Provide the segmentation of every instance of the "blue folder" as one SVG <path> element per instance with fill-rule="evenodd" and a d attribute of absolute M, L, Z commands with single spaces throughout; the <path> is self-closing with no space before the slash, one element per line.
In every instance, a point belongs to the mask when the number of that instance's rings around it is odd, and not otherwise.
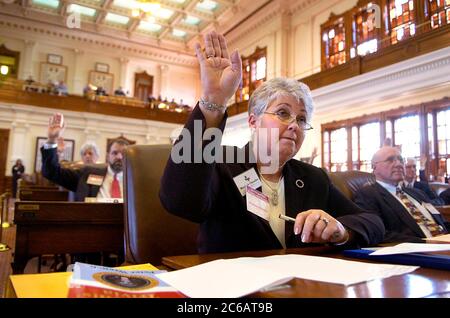
<path fill-rule="evenodd" d="M 450 256 L 448 255 L 431 254 L 421 253 L 408 253 L 404 254 L 382 255 L 377 255 L 373 256 L 369 255 L 375 250 L 359 249 L 355 250 L 347 250 L 343 251 L 343 256 L 364 259 L 389 263 L 418 266 L 443 270 L 450 270 Z"/>

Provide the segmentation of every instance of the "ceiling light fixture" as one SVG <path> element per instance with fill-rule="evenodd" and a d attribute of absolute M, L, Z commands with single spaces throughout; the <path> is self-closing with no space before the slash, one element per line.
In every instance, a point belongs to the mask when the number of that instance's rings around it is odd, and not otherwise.
<path fill-rule="evenodd" d="M 1 65 L 0 68 L 0 74 L 4 76 L 8 75 L 9 71 L 9 66 L 5 65 Z"/>
<path fill-rule="evenodd" d="M 159 2 L 150 0 L 135 0 L 134 3 L 131 13 L 133 17 L 139 17 L 141 16 L 146 20 L 151 23 L 155 23 L 155 19 L 152 15 L 155 11 L 159 10 L 161 6 Z"/>

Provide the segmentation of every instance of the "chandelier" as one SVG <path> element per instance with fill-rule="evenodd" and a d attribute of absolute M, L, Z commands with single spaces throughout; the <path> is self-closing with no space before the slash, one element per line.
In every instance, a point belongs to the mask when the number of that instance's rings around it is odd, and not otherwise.
<path fill-rule="evenodd" d="M 158 10 L 161 6 L 159 2 L 152 0 L 136 0 L 134 1 L 133 2 L 133 6 L 131 10 L 131 13 L 133 17 L 138 18 L 136 17 L 141 17 L 149 22 L 154 23 L 156 18 L 152 16 L 152 12 L 154 12 Z"/>

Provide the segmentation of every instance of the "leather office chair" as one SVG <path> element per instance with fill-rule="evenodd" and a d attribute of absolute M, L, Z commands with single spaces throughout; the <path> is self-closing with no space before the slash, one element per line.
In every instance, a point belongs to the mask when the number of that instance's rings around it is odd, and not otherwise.
<path fill-rule="evenodd" d="M 327 174 L 330 176 L 331 181 L 344 195 L 351 200 L 353 200 L 355 193 L 362 187 L 366 184 L 375 182 L 375 178 L 373 174 L 361 171 L 346 171 L 344 172 L 332 172 Z"/>
<path fill-rule="evenodd" d="M 125 200 L 124 209 L 125 217 L 124 221 L 125 229 L 125 262 L 133 264 L 150 263 L 156 266 L 161 264 L 162 257 L 178 255 L 197 254 L 197 245 L 196 241 L 198 229 L 197 224 L 169 214 L 162 206 L 159 198 L 160 180 L 170 153 L 171 145 L 135 145 L 127 147 L 125 158 L 124 181 L 124 194 Z"/>

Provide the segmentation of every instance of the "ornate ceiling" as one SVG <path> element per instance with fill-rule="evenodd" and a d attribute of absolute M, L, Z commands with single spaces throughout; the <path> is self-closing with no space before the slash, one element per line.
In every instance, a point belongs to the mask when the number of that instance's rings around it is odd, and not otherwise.
<path fill-rule="evenodd" d="M 51 24 L 72 29 L 128 39 L 150 45 L 177 47 L 186 49 L 206 31 L 214 28 L 224 32 L 235 26 L 252 13 L 272 0 L 153 0 L 151 5 L 147 5 L 150 10 L 146 12 L 135 8 L 144 8 L 135 0 L 0 0 L 0 10 L 3 14 Z"/>

